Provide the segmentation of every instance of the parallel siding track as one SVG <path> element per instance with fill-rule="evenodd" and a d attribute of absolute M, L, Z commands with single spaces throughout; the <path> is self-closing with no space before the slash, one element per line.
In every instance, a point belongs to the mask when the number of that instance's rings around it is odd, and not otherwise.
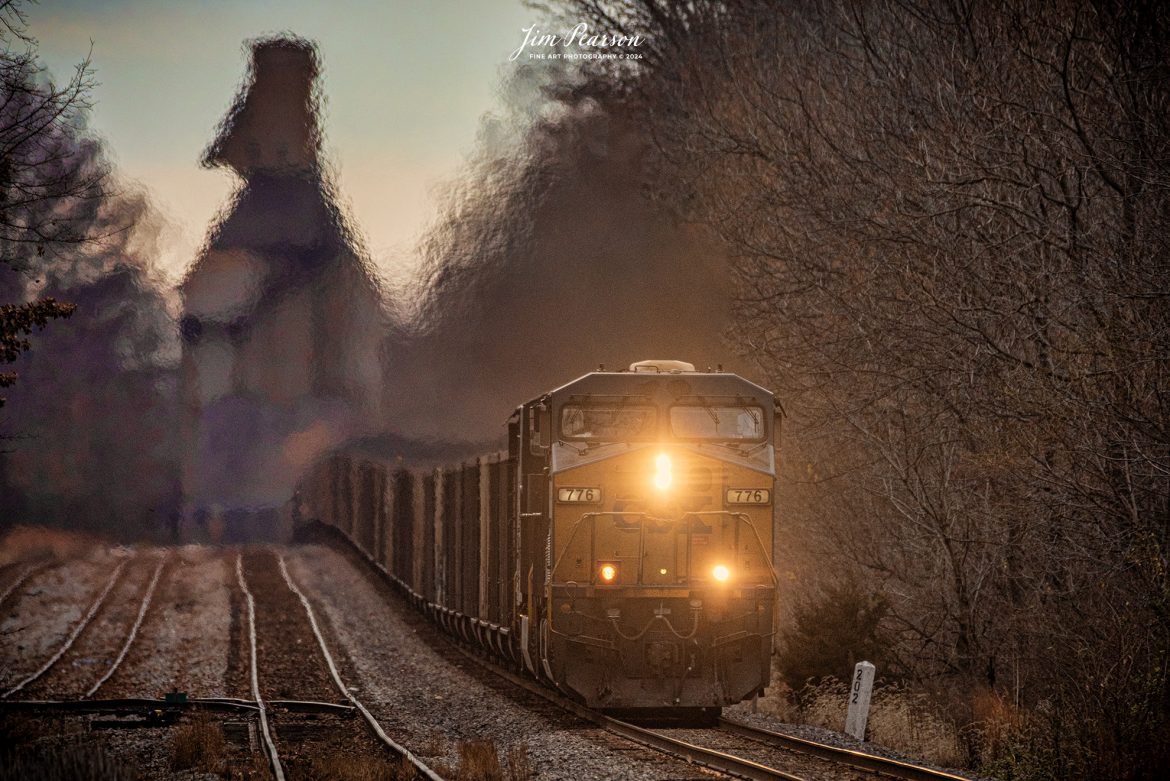
<path fill-rule="evenodd" d="M 160 556 L 141 602 L 135 619 L 117 656 L 111 665 L 98 681 L 93 684 L 83 695 L 84 699 L 92 698 L 97 692 L 115 673 L 125 659 L 132 645 L 137 638 L 140 629 L 150 607 L 152 599 L 165 566 L 169 558 L 169 553 Z"/>
<path fill-rule="evenodd" d="M 413 766 L 418 775 L 430 781 L 444 781 L 440 777 L 412 753 L 389 737 L 381 725 L 365 706 L 354 695 L 342 680 L 320 629 L 310 602 L 289 574 L 284 558 L 280 556 L 279 563 L 281 573 L 291 591 L 297 596 L 305 610 L 315 636 L 334 682 L 340 692 L 357 710 L 381 742 L 394 754 L 403 758 Z"/>
<path fill-rule="evenodd" d="M 321 771 L 313 766 L 327 756 L 342 753 L 347 757 L 377 757 L 377 762 L 384 762 L 386 752 L 417 777 L 429 781 L 443 780 L 416 756 L 392 739 L 380 723 L 344 683 L 338 659 L 331 650 L 310 601 L 290 574 L 282 556 L 272 551 L 241 553 L 236 560 L 237 578 L 247 606 L 246 619 L 249 650 L 249 674 L 252 699 L 246 703 L 257 708 L 266 756 L 275 779 L 316 777 Z M 292 687 L 323 700 L 335 689 L 348 703 L 344 705 L 279 700 Z M 307 721 L 298 711 L 316 710 L 317 716 Z M 351 719 L 355 712 L 363 718 L 362 726 Z"/>
<path fill-rule="evenodd" d="M 24 689 L 50 671 L 70 649 L 92 621 L 104 604 L 106 599 L 117 583 L 127 565 L 127 561 L 123 560 L 114 568 L 101 591 L 55 653 L 38 669 L 21 680 L 2 694 L 0 698 L 7 699 Z"/>
<path fill-rule="evenodd" d="M 247 609 L 247 617 L 250 655 L 249 670 L 252 697 L 258 709 L 263 746 L 271 771 L 277 781 L 285 781 L 284 771 L 269 727 L 267 710 L 260 693 L 257 659 L 257 646 L 255 601 L 247 585 L 243 571 L 242 554 L 238 554 L 236 561 L 236 572 L 238 583 L 244 596 Z"/>
<path fill-rule="evenodd" d="M 0 606 L 33 576 L 49 566 L 49 562 L 44 562 L 39 564 L 31 564 L 24 567 L 16 577 L 0 594 Z"/>

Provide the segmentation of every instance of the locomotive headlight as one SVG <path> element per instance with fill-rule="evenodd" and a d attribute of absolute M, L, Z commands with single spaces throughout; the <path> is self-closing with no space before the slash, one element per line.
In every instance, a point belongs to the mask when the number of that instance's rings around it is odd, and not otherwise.
<path fill-rule="evenodd" d="M 672 474 L 672 463 L 668 454 L 660 453 L 656 459 L 656 473 L 654 477 L 654 484 L 659 490 L 664 491 L 669 489 L 673 481 Z"/>
<path fill-rule="evenodd" d="M 614 582 L 618 573 L 618 569 L 616 565 L 611 563 L 601 564 L 599 571 L 599 575 L 603 583 L 609 584 Z"/>
<path fill-rule="evenodd" d="M 717 581 L 723 583 L 728 581 L 731 574 L 730 569 L 725 565 L 719 564 L 713 567 L 712 574 L 713 578 Z"/>

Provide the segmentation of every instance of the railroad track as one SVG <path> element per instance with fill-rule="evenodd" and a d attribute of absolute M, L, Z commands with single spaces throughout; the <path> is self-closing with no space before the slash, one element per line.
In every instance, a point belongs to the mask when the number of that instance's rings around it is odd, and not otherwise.
<path fill-rule="evenodd" d="M 583 720 L 594 724 L 612 734 L 645 747 L 698 766 L 729 776 L 757 781 L 807 781 L 802 776 L 724 751 L 671 735 L 668 730 L 651 729 L 617 719 L 581 706 L 537 682 L 524 678 L 469 649 L 454 643 L 454 648 L 466 658 L 487 671 Z"/>
<path fill-rule="evenodd" d="M 306 613 L 323 656 L 328 666 L 333 680 L 339 690 L 357 710 L 380 741 L 396 755 L 408 762 L 415 769 L 416 774 L 430 781 L 443 781 L 440 777 L 408 750 L 394 741 L 387 735 L 379 722 L 343 682 L 338 671 L 309 601 L 290 575 L 282 555 L 279 559 L 280 569 L 287 585 L 300 601 Z"/>
<path fill-rule="evenodd" d="M 847 765 L 869 777 L 873 776 L 898 778 L 907 781 L 969 781 L 964 777 L 938 770 L 924 767 L 901 761 L 796 737 L 725 717 L 719 720 L 718 728 L 763 744 L 823 759 L 838 765 Z"/>
<path fill-rule="evenodd" d="M 238 554 L 236 561 L 236 571 L 238 583 L 245 598 L 247 613 L 250 656 L 249 671 L 252 696 L 257 706 L 264 750 L 276 781 L 285 781 L 284 770 L 272 736 L 272 732 L 269 726 L 266 707 L 260 695 L 259 680 L 257 665 L 257 649 L 255 600 L 248 588 L 243 571 L 242 554 Z"/>
<path fill-rule="evenodd" d="M 715 728 L 700 729 L 648 728 L 584 708 L 541 684 L 520 676 L 458 643 L 452 643 L 456 650 L 477 665 L 543 699 L 618 736 L 688 762 L 729 776 L 757 781 L 865 781 L 876 778 L 891 778 L 909 781 L 968 781 L 959 776 L 895 760 L 798 738 L 723 717 Z M 759 748 L 744 745 L 745 741 L 755 742 Z M 729 741 L 728 736 L 745 740 Z"/>
<path fill-rule="evenodd" d="M 441 777 L 389 736 L 378 721 L 345 684 L 335 656 L 330 649 L 308 598 L 290 575 L 282 557 L 270 551 L 237 555 L 236 576 L 246 604 L 251 702 L 257 709 L 263 746 L 274 777 L 279 781 L 289 777 L 319 775 L 323 772 L 316 764 L 329 756 L 372 757 L 383 763 L 387 752 L 404 768 L 410 768 L 415 776 L 430 781 L 442 781 Z M 347 702 L 330 714 L 322 709 L 311 722 L 298 715 L 295 703 L 277 703 L 294 681 L 301 691 L 308 690 L 315 697 L 325 699 L 339 693 Z M 361 716 L 362 725 L 352 720 L 353 712 Z M 267 642 L 257 642 L 261 634 Z M 306 654 L 314 661 L 307 664 Z"/>
<path fill-rule="evenodd" d="M 787 771 L 805 778 L 829 781 L 869 781 L 873 779 L 903 779 L 907 781 L 963 781 L 959 776 L 909 763 L 799 738 L 729 718 L 721 718 L 713 729 L 676 729 L 658 730 L 672 737 L 744 758 L 769 767 L 784 767 Z"/>
<path fill-rule="evenodd" d="M 650 729 L 614 718 L 586 708 L 529 678 L 525 678 L 487 658 L 477 649 L 470 649 L 455 642 L 448 642 L 447 646 L 466 659 L 490 674 L 505 681 L 512 687 L 520 688 L 584 722 L 592 724 L 626 742 L 630 742 L 693 766 L 697 766 L 731 777 L 772 781 L 807 781 L 802 776 L 670 736 L 662 731 Z M 401 586 L 380 566 L 363 552 L 347 541 L 350 550 L 365 561 L 395 593 L 392 598 L 397 599 Z"/>
<path fill-rule="evenodd" d="M 159 557 L 139 606 L 135 619 L 127 634 L 126 638 L 113 662 L 100 678 L 84 693 L 83 699 L 92 698 L 105 683 L 112 677 L 122 664 L 135 640 L 149 609 L 160 578 L 170 557 L 169 551 Z"/>
<path fill-rule="evenodd" d="M 716 727 L 705 729 L 661 729 L 644 727 L 585 708 L 532 679 L 521 676 L 483 655 L 482 651 L 454 641 L 449 644 L 465 658 L 493 674 L 564 710 L 613 734 L 651 749 L 728 776 L 759 781 L 859 781 L 877 778 L 891 778 L 909 781 L 968 781 L 960 776 L 887 758 L 786 735 L 728 718 L 721 718 Z M 375 561 L 347 540 L 347 545 L 372 568 L 393 591 L 400 592 L 405 588 Z"/>
<path fill-rule="evenodd" d="M 138 555 L 123 561 L 111 576 L 98 599 L 62 647 L 44 667 L 9 691 L 9 695 L 21 691 L 32 697 L 76 697 L 80 699 L 92 698 L 98 691 L 119 669 L 136 639 L 169 556 L 164 554 L 150 556 Z M 103 667 L 94 666 L 106 660 Z"/>
<path fill-rule="evenodd" d="M 53 655 L 38 669 L 16 683 L 0 695 L 0 699 L 7 699 L 20 692 L 50 672 L 72 647 L 100 611 L 110 593 L 118 582 L 127 565 L 127 560 L 122 559 L 110 574 L 101 591 Z"/>
<path fill-rule="evenodd" d="M 48 567 L 53 562 L 49 561 L 33 562 L 25 566 L 21 569 L 17 575 L 0 593 L 0 605 L 3 605 L 7 599 L 29 580 L 29 579 Z"/>

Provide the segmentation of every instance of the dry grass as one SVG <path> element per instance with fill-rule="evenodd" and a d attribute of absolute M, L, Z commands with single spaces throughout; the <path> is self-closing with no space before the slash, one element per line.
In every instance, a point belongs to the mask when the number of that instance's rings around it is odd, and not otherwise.
<path fill-rule="evenodd" d="M 81 555 L 105 544 L 95 537 L 80 533 L 40 527 L 16 526 L 0 539 L 0 566 L 17 561 L 25 561 L 48 557 L 63 559 Z"/>
<path fill-rule="evenodd" d="M 1050 732 L 1050 725 L 992 691 L 982 690 L 973 695 L 972 704 L 974 722 L 973 729 L 977 745 L 976 751 L 981 771 L 1001 778 L 1051 778 L 1053 767 L 1057 764 L 1053 749 L 1059 742 Z"/>
<path fill-rule="evenodd" d="M 459 761 L 457 768 L 442 763 L 430 765 L 441 777 L 457 781 L 531 781 L 533 773 L 526 744 L 520 743 L 510 745 L 505 753 L 505 764 L 501 765 L 500 752 L 493 739 L 477 739 L 460 742 L 458 749 Z"/>
<path fill-rule="evenodd" d="M 973 718 L 981 734 L 983 751 L 993 754 L 998 754 L 1010 744 L 1016 736 L 1027 730 L 1027 718 L 1023 711 L 992 691 L 983 690 L 976 693 L 972 699 Z"/>
<path fill-rule="evenodd" d="M 507 751 L 507 781 L 530 781 L 532 774 L 532 769 L 529 761 L 527 745 L 520 743 L 510 745 Z"/>
<path fill-rule="evenodd" d="M 908 756 L 944 766 L 961 767 L 967 765 L 969 754 L 958 725 L 934 704 L 925 693 L 912 691 L 904 686 L 890 684 L 876 686 L 872 696 L 866 736 L 868 741 L 899 751 Z M 837 731 L 843 731 L 848 709 L 848 690 L 844 682 L 828 676 L 818 684 L 806 686 L 796 697 L 772 696 L 760 700 L 760 710 L 792 723 L 805 723 Z"/>
<path fill-rule="evenodd" d="M 266 756 L 262 753 L 256 753 L 251 756 L 250 762 L 238 781 L 270 781 L 273 777 L 272 769 Z M 237 781 L 236 776 L 232 771 L 228 771 L 227 778 L 231 781 Z"/>
<path fill-rule="evenodd" d="M 971 722 L 963 727 L 926 694 L 896 685 L 875 686 L 867 728 L 867 740 L 897 750 L 910 757 L 949 767 L 976 767 L 985 774 L 1003 778 L 1050 778 L 1058 759 L 1052 747 L 1057 744 L 1049 721 L 1014 705 L 996 692 L 985 690 L 977 691 L 969 701 Z M 789 691 L 774 692 L 759 701 L 759 710 L 787 722 L 810 724 L 842 732 L 847 712 L 847 690 L 843 682 L 827 677 L 819 685 L 806 687 L 796 697 Z"/>
<path fill-rule="evenodd" d="M 459 746 L 459 767 L 457 773 L 458 781 L 504 781 L 503 771 L 499 759 L 499 754 L 494 741 L 489 739 L 462 741 Z"/>
<path fill-rule="evenodd" d="M 172 748 L 171 765 L 174 770 L 193 769 L 213 773 L 219 773 L 224 769 L 226 750 L 226 744 L 221 725 L 203 714 L 199 714 L 194 720 L 180 725 L 175 730 L 172 737 Z"/>
<path fill-rule="evenodd" d="M 847 713 L 848 688 L 845 683 L 833 677 L 826 677 L 816 685 L 808 684 L 799 692 L 797 712 L 802 722 L 838 731 L 843 731 Z"/>
<path fill-rule="evenodd" d="M 416 777 L 413 768 L 405 758 L 398 763 L 382 758 L 339 753 L 313 759 L 309 766 L 307 776 L 313 779 L 329 779 L 333 781 L 407 781 Z"/>
<path fill-rule="evenodd" d="M 400 760 L 397 771 L 398 775 L 393 778 L 398 779 L 402 779 L 402 781 L 414 781 L 419 777 L 414 766 L 404 755 Z"/>
<path fill-rule="evenodd" d="M 966 766 L 969 756 L 958 725 L 933 705 L 926 694 L 895 685 L 888 685 L 875 689 L 869 717 L 867 738 L 873 742 L 935 764 L 950 767 Z"/>
<path fill-rule="evenodd" d="M 0 751 L 0 779 L 37 779 L 41 781 L 137 781 L 140 777 L 136 769 L 123 759 L 115 758 L 95 744 L 78 743 L 43 750 L 31 749 L 18 753 L 10 753 L 6 750 Z"/>
<path fill-rule="evenodd" d="M 502 766 L 500 760 L 500 752 L 493 739 L 478 739 L 460 742 L 458 750 L 460 763 L 455 769 L 439 765 L 433 767 L 440 775 L 453 781 L 531 781 L 533 773 L 529 759 L 527 745 L 520 743 L 509 746 L 506 752 L 506 766 Z"/>

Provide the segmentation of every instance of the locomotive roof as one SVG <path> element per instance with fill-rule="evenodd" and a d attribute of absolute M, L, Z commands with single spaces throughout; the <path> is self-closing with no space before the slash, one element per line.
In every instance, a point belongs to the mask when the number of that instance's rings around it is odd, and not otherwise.
<path fill-rule="evenodd" d="M 773 394 L 766 389 L 734 373 L 720 372 L 691 372 L 687 371 L 667 372 L 628 371 L 616 372 L 597 371 L 586 374 L 544 395 L 555 404 L 562 404 L 576 397 L 593 396 L 619 397 L 626 396 L 646 397 L 657 403 L 670 403 L 679 398 L 701 396 L 751 398 L 763 403 L 773 399 Z"/>

